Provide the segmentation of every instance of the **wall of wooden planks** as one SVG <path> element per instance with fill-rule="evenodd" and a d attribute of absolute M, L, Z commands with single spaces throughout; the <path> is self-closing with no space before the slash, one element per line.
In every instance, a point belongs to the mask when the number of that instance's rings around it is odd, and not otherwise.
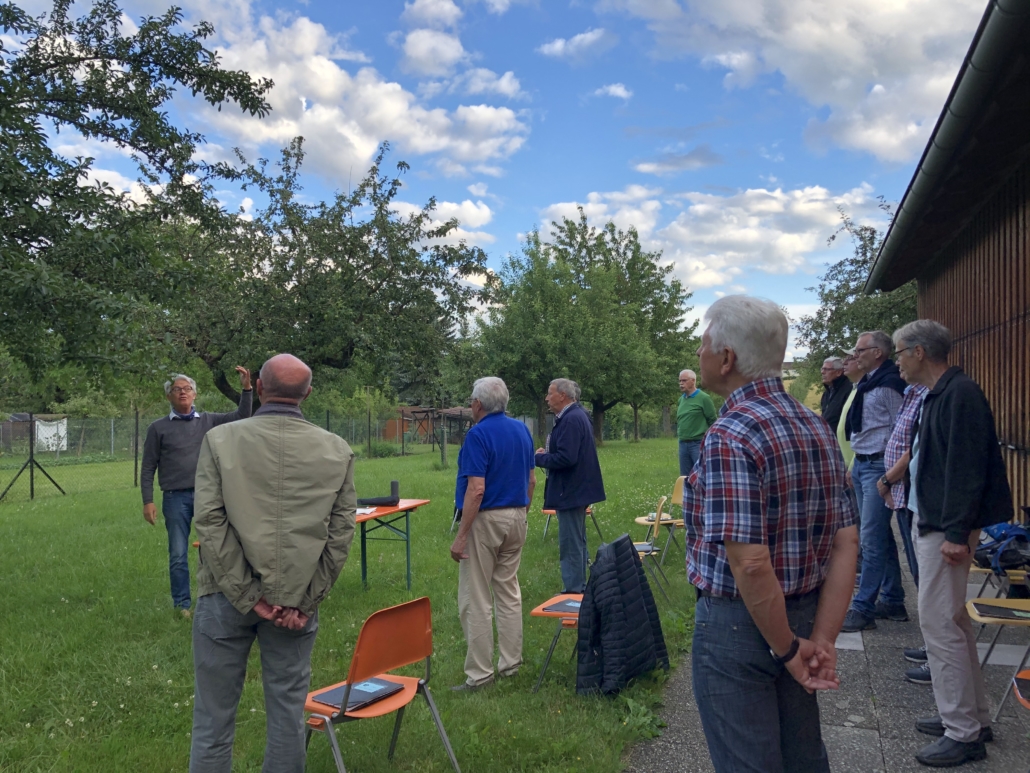
<path fill-rule="evenodd" d="M 1023 164 L 983 207 L 939 259 L 918 277 L 920 317 L 939 321 L 951 330 L 954 341 L 951 360 L 981 385 L 992 408 L 1012 490 L 1018 519 L 1024 520 L 1020 505 L 1030 505 L 1030 161 Z"/>

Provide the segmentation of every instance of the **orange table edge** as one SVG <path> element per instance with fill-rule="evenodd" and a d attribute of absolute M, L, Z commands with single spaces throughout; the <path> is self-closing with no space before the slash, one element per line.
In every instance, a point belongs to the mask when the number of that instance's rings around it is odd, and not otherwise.
<path fill-rule="evenodd" d="M 404 541 L 406 549 L 406 572 L 407 590 L 411 588 L 410 513 L 422 506 L 429 504 L 431 500 L 421 499 L 400 499 L 397 505 L 376 507 L 372 513 L 356 515 L 356 522 L 360 527 L 361 571 L 363 588 L 367 589 L 367 570 L 366 541 L 370 539 L 385 541 Z M 367 534 L 382 528 L 387 529 L 395 537 L 368 537 Z M 403 518 L 404 524 L 403 532 L 392 524 Z M 366 523 L 375 522 L 371 527 L 366 527 Z"/>

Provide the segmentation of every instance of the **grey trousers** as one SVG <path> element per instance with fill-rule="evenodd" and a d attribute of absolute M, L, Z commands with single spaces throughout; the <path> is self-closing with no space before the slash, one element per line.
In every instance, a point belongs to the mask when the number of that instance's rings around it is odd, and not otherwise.
<path fill-rule="evenodd" d="M 259 642 L 266 715 L 266 745 L 262 773 L 303 773 L 306 755 L 303 708 L 309 688 L 311 671 L 311 656 L 318 628 L 317 611 L 300 632 L 278 627 L 251 612 L 244 615 L 234 608 L 222 593 L 202 596 L 196 606 L 193 627 L 193 641 L 195 676 L 195 698 L 189 773 L 231 773 L 236 714 L 244 683 L 249 652 L 255 639 Z"/>
<path fill-rule="evenodd" d="M 912 531 L 919 568 L 918 606 L 920 625 L 926 646 L 935 700 L 948 737 L 961 743 L 976 740 L 982 726 L 990 725 L 989 706 L 971 621 L 966 610 L 967 581 L 972 559 L 972 553 L 959 565 L 953 566 L 944 561 L 940 548 L 944 541 L 944 533 L 932 531 L 923 537 L 914 524 Z M 972 549 L 978 542 L 979 530 L 973 530 L 969 543 Z"/>

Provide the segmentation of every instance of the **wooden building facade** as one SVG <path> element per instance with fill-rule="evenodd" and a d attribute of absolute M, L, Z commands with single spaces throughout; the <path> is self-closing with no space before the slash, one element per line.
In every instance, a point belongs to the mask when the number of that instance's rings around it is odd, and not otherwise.
<path fill-rule="evenodd" d="M 1030 3 L 993 0 L 987 9 L 948 100 L 870 274 L 866 291 L 891 290 L 914 278 L 918 286 L 918 316 L 939 321 L 950 329 L 954 340 L 950 362 L 963 368 L 982 388 L 992 408 L 1016 508 L 1015 518 L 1026 519 L 1020 507 L 1030 505 Z"/>

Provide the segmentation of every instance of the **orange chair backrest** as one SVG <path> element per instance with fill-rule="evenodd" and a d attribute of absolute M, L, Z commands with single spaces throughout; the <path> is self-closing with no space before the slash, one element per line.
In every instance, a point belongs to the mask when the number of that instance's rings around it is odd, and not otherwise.
<path fill-rule="evenodd" d="M 409 602 L 377 611 L 366 620 L 359 634 L 351 662 L 348 679 L 351 684 L 424 659 L 432 654 L 432 634 L 430 601 L 427 596 Z"/>
<path fill-rule="evenodd" d="M 672 505 L 682 506 L 684 499 L 684 489 L 686 478 L 685 476 L 679 476 L 675 482 L 670 501 Z"/>

